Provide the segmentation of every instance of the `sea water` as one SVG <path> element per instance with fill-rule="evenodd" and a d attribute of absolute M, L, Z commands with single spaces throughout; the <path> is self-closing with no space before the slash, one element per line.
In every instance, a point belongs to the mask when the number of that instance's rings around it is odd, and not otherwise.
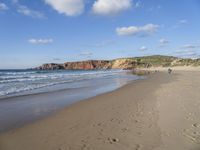
<path fill-rule="evenodd" d="M 123 70 L 98 70 L 86 71 L 82 70 L 78 71 L 66 70 L 53 70 L 49 71 L 37 70 L 1 70 L 0 73 L 0 132 L 10 129 L 14 128 L 19 127 L 27 123 L 30 123 L 36 120 L 50 115 L 58 110 L 62 109 L 69 105 L 82 100 L 104 93 L 114 90 L 134 80 L 140 79 L 142 78 Z"/>

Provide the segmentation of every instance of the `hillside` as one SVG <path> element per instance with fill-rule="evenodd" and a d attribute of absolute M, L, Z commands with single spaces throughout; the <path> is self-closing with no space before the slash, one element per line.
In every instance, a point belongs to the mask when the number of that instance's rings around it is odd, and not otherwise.
<path fill-rule="evenodd" d="M 111 60 L 93 60 L 74 62 L 67 62 L 62 64 L 58 64 L 54 63 L 44 64 L 41 66 L 36 68 L 36 69 L 45 70 L 57 70 L 61 69 L 70 70 L 87 70 L 106 69 L 130 69 L 141 68 L 160 67 L 164 67 L 183 66 L 200 66 L 200 59 L 187 59 L 179 58 L 171 56 L 154 55 L 152 56 L 137 57 L 127 58 L 122 58 Z"/>

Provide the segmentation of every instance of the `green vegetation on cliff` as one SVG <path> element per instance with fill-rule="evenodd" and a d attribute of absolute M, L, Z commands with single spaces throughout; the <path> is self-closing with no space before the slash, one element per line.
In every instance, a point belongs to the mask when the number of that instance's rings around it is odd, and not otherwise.
<path fill-rule="evenodd" d="M 137 68 L 143 68 L 156 67 L 160 66 L 165 67 L 171 66 L 173 61 L 177 60 L 178 58 L 170 56 L 163 56 L 159 55 L 156 55 L 152 56 L 137 57 L 129 58 L 122 58 L 113 60 L 112 63 L 114 67 L 114 68 L 118 68 L 116 67 L 123 64 L 124 67 L 128 69 L 129 68 L 133 67 L 133 66 Z"/>
<path fill-rule="evenodd" d="M 121 65 L 122 66 L 127 69 L 132 67 L 134 66 L 136 68 L 142 68 L 159 67 L 165 67 L 182 66 L 200 66 L 200 59 L 191 59 L 187 58 L 187 59 L 170 56 L 154 55 L 152 56 L 135 57 L 131 58 L 124 58 L 116 59 L 112 61 L 112 65 L 116 68 Z"/>
<path fill-rule="evenodd" d="M 135 59 L 139 62 L 147 64 L 149 64 L 150 68 L 152 66 L 156 67 L 157 66 L 161 66 L 166 67 L 170 66 L 173 61 L 177 59 L 176 57 L 168 56 L 155 55 L 155 56 L 138 57 L 132 59 Z"/>

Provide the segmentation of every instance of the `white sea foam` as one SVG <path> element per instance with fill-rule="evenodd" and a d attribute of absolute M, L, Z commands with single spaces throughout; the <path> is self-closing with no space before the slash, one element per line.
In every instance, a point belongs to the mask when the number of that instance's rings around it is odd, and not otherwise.
<path fill-rule="evenodd" d="M 42 88 L 48 87 L 60 84 L 71 83 L 80 81 L 84 80 L 88 80 L 92 79 L 101 78 L 118 75 L 122 72 L 124 71 L 120 70 L 111 70 L 103 71 L 105 70 L 95 71 L 25 71 L 11 70 L 13 71 L 7 70 L 9 71 L 0 71 L 0 96 L 2 96 L 19 93 L 26 91 L 29 91 L 37 89 Z"/>

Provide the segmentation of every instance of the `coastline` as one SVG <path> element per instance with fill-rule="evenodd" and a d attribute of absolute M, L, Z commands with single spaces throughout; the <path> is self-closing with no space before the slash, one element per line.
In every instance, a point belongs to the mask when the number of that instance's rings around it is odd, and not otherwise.
<path fill-rule="evenodd" d="M 129 72 L 122 72 L 124 73 L 115 76 L 111 76 L 99 78 L 84 80 L 71 83 L 63 84 L 58 85 L 53 87 L 47 87 L 47 89 L 39 89 L 36 91 L 31 91 L 23 92 L 17 95 L 8 95 L 7 97 L 3 98 L 0 97 L 0 111 L 1 109 L 0 118 L 0 133 L 8 131 L 12 129 L 18 128 L 27 124 L 30 124 L 41 119 L 43 119 L 56 113 L 68 106 L 74 103 L 105 93 L 115 90 L 120 87 L 130 82 L 136 80 L 144 78 L 137 76 L 127 73 Z"/>
<path fill-rule="evenodd" d="M 198 95 L 199 86 L 199 72 L 178 71 L 169 76 L 167 73 L 162 72 L 150 75 L 147 79 L 128 84 L 114 91 L 91 98 L 74 104 L 59 112 L 53 116 L 18 129 L 7 132 L 0 135 L 0 149 L 7 150 L 36 150 L 46 149 L 51 150 L 90 149 L 109 149 L 114 150 L 118 149 L 137 150 L 143 149 L 148 150 L 162 150 L 173 149 L 182 150 L 195 149 L 199 148 L 199 141 L 198 137 L 200 120 L 195 116 L 199 113 L 198 106 L 200 105 L 198 102 L 200 95 Z M 189 89 L 191 93 L 183 92 Z M 187 100 L 191 98 L 191 103 Z M 192 135 L 196 132 L 196 136 Z"/>

